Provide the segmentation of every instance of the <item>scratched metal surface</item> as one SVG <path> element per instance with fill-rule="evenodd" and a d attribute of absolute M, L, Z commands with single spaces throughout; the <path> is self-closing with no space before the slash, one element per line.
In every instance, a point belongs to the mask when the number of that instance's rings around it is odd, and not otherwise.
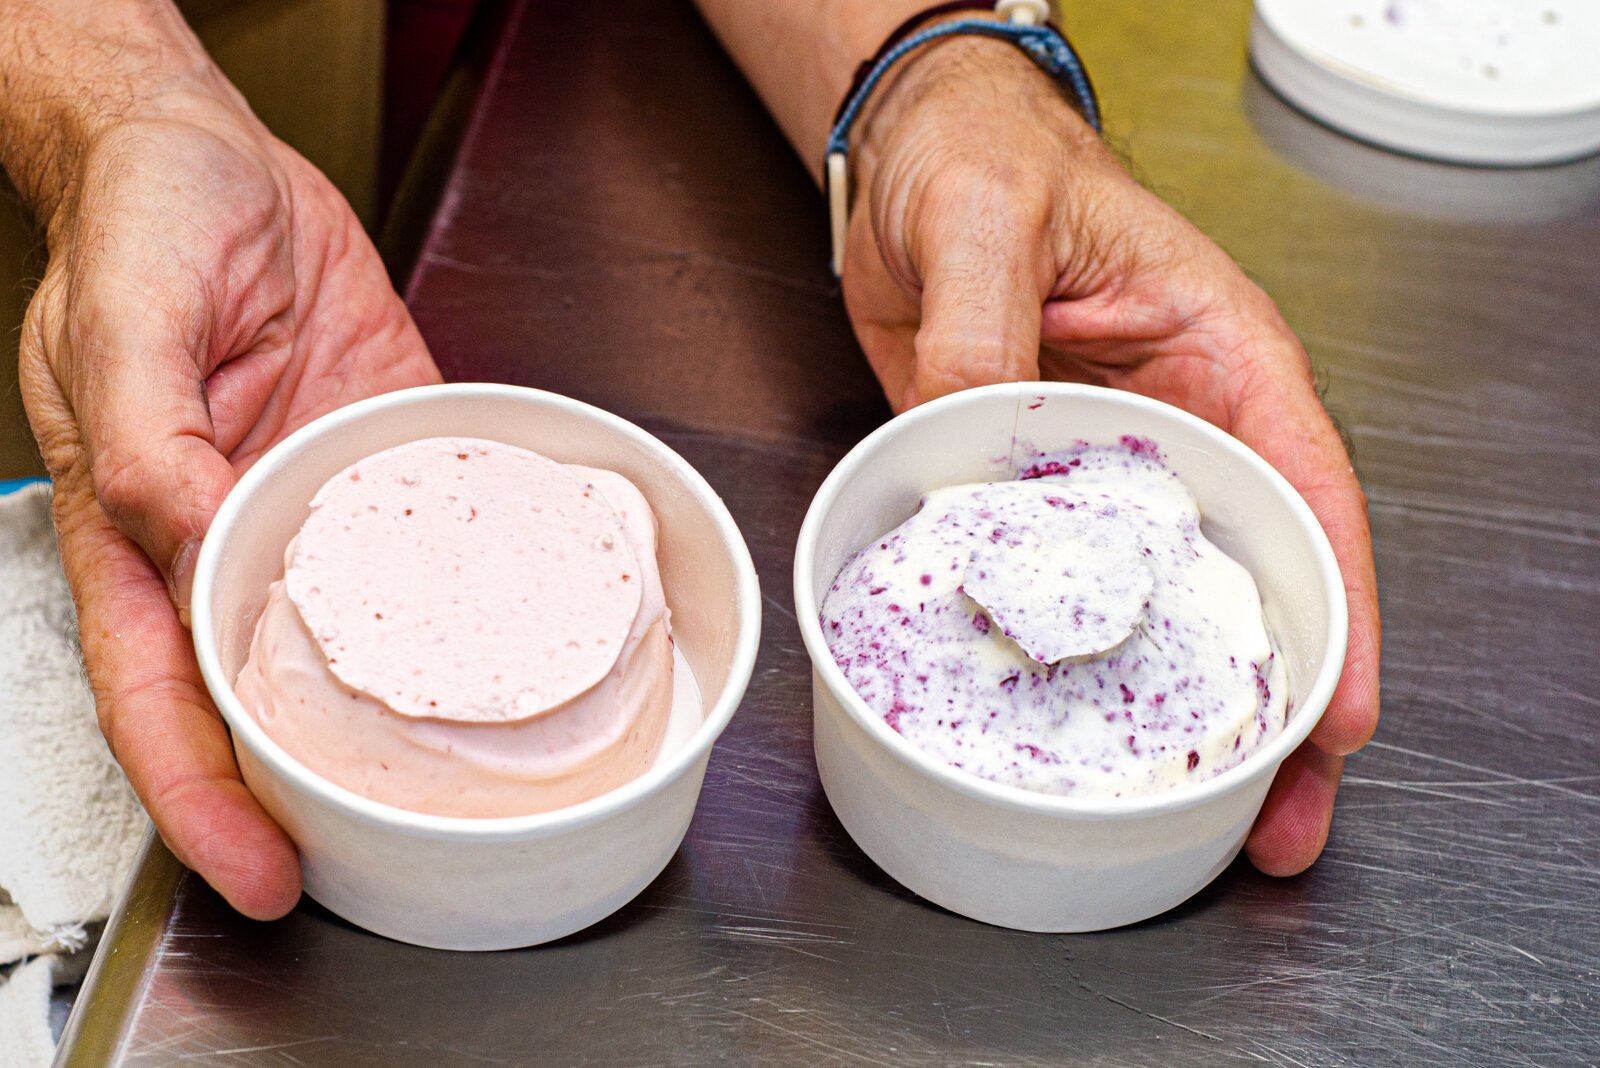
<path fill-rule="evenodd" d="M 1500 174 L 1451 170 L 1370 151 L 1307 123 L 1255 84 L 1243 61 L 1245 3 L 1081 2 L 1076 33 L 1105 91 L 1112 133 L 1146 181 L 1213 233 L 1278 299 L 1322 366 L 1371 495 L 1387 631 L 1384 723 L 1373 746 L 1351 762 L 1327 856 L 1305 877 L 1274 882 L 1239 864 L 1187 906 L 1129 930 L 1066 938 L 984 928 L 924 904 L 877 871 L 842 833 L 818 787 L 810 752 L 808 675 L 788 596 L 791 547 L 808 497 L 843 451 L 885 416 L 824 272 L 823 213 L 802 172 L 683 2 L 622 0 L 609 5 L 545 5 L 521 23 L 502 55 L 409 297 L 448 375 L 543 385 L 607 405 L 661 433 L 723 491 L 750 542 L 768 596 L 762 656 L 746 702 L 714 755 L 697 819 L 679 856 L 637 901 L 598 927 L 550 948 L 479 956 L 422 951 L 362 934 L 308 903 L 276 925 L 242 922 L 190 875 L 140 937 L 112 938 L 146 966 L 141 980 L 92 985 L 73 1033 L 114 1037 L 84 1063 L 261 1065 L 1166 1064 L 1594 1064 L 1600 1057 L 1600 686 L 1596 664 L 1600 582 L 1600 164 Z M 141 879 L 158 890 L 173 869 L 155 853 Z"/>

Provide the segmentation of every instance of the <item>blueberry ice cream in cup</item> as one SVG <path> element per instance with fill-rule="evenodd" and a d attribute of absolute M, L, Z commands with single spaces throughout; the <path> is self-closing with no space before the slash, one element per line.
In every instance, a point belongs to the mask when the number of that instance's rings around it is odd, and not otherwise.
<path fill-rule="evenodd" d="M 1308 735 L 1329 700 L 1343 660 L 1346 623 L 1342 583 L 1328 541 L 1304 501 L 1265 461 L 1216 427 L 1160 402 L 1098 387 L 1031 383 L 985 387 L 935 401 L 892 420 L 850 453 L 823 484 L 804 523 L 796 556 L 796 611 L 813 665 L 816 750 L 823 786 L 844 826 L 872 859 L 915 892 L 962 915 L 1026 930 L 1079 931 L 1118 926 L 1161 913 L 1200 890 L 1237 855 L 1281 761 Z"/>

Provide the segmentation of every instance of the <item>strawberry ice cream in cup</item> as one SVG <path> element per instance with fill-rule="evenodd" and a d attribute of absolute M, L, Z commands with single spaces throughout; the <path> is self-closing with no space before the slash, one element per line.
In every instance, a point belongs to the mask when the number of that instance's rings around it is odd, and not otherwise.
<path fill-rule="evenodd" d="M 398 391 L 334 411 L 285 439 L 242 476 L 212 522 L 197 563 L 193 600 L 194 648 L 209 690 L 228 725 L 245 783 L 298 846 L 306 892 L 335 913 L 378 934 L 433 948 L 488 950 L 535 945 L 579 931 L 629 902 L 675 854 L 693 814 L 712 746 L 735 712 L 750 677 L 759 636 L 760 594 L 749 552 L 720 498 L 691 466 L 655 437 L 612 414 L 554 394 L 499 384 L 459 384 Z"/>

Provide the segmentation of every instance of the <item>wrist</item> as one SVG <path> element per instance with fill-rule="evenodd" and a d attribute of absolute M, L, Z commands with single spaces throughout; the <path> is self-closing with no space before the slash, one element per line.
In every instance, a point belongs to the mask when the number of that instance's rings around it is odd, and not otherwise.
<path fill-rule="evenodd" d="M 95 144 L 114 130 L 139 120 L 215 106 L 219 101 L 233 108 L 243 103 L 168 0 L 0 0 L 0 164 L 48 233 L 65 207 L 71 204 Z"/>
<path fill-rule="evenodd" d="M 836 109 L 849 92 L 859 66 L 876 52 L 893 31 L 907 20 L 930 7 L 934 0 L 818 0 L 821 10 L 817 18 L 825 31 L 818 37 L 818 52 L 811 67 L 817 72 L 817 89 L 811 100 L 810 131 L 796 147 L 813 167 L 814 176 L 819 175 L 815 167 L 822 159 Z M 950 15 L 928 20 L 930 26 L 960 15 Z M 985 17 L 980 10 L 968 13 L 976 17 Z"/>
<path fill-rule="evenodd" d="M 906 57 L 881 81 L 855 127 L 851 159 L 860 188 L 865 188 L 884 155 L 915 139 L 925 126 L 935 136 L 947 135 L 956 125 L 977 124 L 989 129 L 996 123 L 1036 122 L 1050 129 L 1057 139 L 1102 155 L 1103 146 L 1096 131 L 1086 122 L 1060 84 L 1024 53 L 1006 41 L 974 35 L 956 35 L 929 42 Z M 957 13 L 931 20 L 929 25 L 984 16 L 980 13 Z"/>

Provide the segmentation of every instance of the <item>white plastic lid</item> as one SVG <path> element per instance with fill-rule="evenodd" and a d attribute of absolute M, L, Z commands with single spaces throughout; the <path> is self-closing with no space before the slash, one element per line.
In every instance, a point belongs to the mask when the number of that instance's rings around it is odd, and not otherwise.
<path fill-rule="evenodd" d="M 1400 151 L 1457 162 L 1498 165 L 1529 165 L 1579 157 L 1600 149 L 1600 4 L 1593 0 L 1256 0 L 1250 43 L 1251 56 L 1262 77 L 1293 104 L 1327 124 L 1359 138 Z"/>

